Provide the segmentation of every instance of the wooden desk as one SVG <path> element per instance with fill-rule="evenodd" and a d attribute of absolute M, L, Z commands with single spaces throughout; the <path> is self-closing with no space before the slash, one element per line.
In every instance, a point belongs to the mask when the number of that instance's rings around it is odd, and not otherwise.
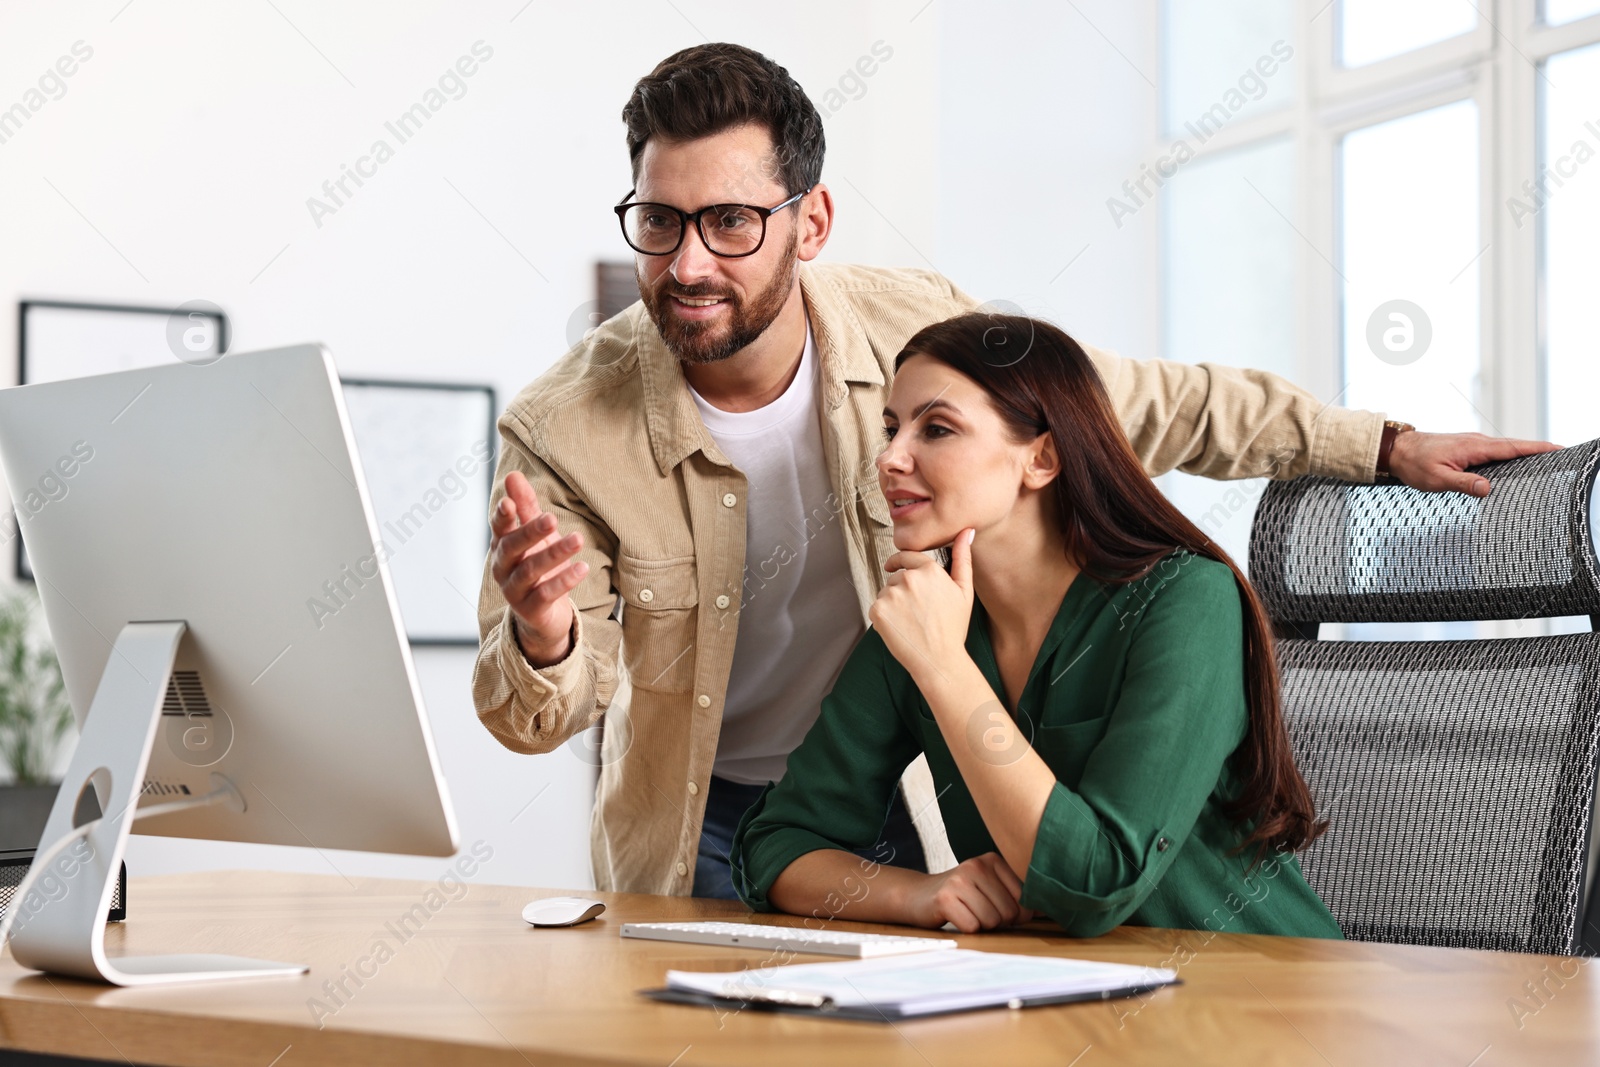
<path fill-rule="evenodd" d="M 224 952 L 308 963 L 308 976 L 150 989 L 120 989 L 25 972 L 7 954 L 0 962 L 0 1046 L 117 1062 L 284 1067 L 320 1064 L 549 1065 L 615 1063 L 679 1067 L 702 1064 L 884 1065 L 1182 1063 L 1436 1064 L 1477 1067 L 1516 1063 L 1600 1063 L 1600 982 L 1587 962 L 1564 958 L 1233 935 L 1125 927 L 1096 940 L 1066 939 L 1041 924 L 1023 931 L 960 938 L 964 947 L 1178 967 L 1184 984 L 1138 1000 L 974 1013 L 889 1026 L 753 1012 L 730 1014 L 645 1000 L 634 991 L 662 984 L 667 968 L 720 970 L 759 966 L 764 953 L 620 939 L 621 922 L 744 917 L 736 903 L 598 893 L 610 906 L 600 920 L 570 929 L 533 929 L 519 917 L 525 902 L 557 891 L 470 884 L 428 904 L 433 883 L 248 872 L 133 879 L 128 924 L 112 928 L 111 952 Z M 330 995 L 323 985 L 359 969 L 371 977 L 344 980 L 349 997 Z M 420 903 L 424 917 L 400 928 L 400 919 Z M 895 929 L 842 923 L 839 928 Z"/>

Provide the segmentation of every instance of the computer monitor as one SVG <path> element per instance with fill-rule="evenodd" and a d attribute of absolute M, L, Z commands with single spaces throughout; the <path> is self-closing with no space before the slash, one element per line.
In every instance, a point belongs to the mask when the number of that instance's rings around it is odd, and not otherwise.
<path fill-rule="evenodd" d="M 19 917 L 11 949 L 25 966 L 129 984 L 301 971 L 304 967 L 220 957 L 106 958 L 102 946 L 105 903 L 134 817 L 142 834 L 441 856 L 456 851 L 456 830 L 386 562 L 388 552 L 371 509 L 332 357 L 320 344 L 279 349 L 0 390 L 0 454 L 80 735 L 38 855 L 73 838 L 75 801 L 92 782 L 104 819 L 78 834 L 94 851 L 65 893 Z"/>

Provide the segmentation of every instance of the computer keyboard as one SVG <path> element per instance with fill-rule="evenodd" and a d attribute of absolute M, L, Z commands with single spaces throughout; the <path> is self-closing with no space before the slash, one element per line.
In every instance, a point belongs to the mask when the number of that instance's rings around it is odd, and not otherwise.
<path fill-rule="evenodd" d="M 621 937 L 761 949 L 776 949 L 859 958 L 868 958 L 957 948 L 956 941 L 929 937 L 876 934 L 730 922 L 662 922 L 658 923 L 624 923 L 621 928 Z"/>

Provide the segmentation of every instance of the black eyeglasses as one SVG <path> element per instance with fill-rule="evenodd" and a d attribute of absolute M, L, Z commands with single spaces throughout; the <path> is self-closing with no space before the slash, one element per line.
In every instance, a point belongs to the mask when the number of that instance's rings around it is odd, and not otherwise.
<path fill-rule="evenodd" d="M 771 208 L 737 204 L 711 205 L 692 213 L 659 202 L 627 203 L 637 190 L 632 190 L 613 208 L 619 218 L 625 240 L 632 249 L 645 255 L 670 255 L 681 246 L 688 223 L 692 220 L 706 248 L 714 254 L 726 258 L 739 258 L 757 253 L 764 242 L 768 217 L 795 203 L 812 190 L 808 188 Z M 709 229 L 705 221 L 708 214 L 712 220 Z"/>

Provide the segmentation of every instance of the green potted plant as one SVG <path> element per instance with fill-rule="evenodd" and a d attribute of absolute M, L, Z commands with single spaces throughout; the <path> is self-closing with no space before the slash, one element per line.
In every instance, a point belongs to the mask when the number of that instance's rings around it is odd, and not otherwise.
<path fill-rule="evenodd" d="M 59 747 L 73 721 L 57 657 L 37 625 L 37 595 L 19 591 L 0 596 L 0 766 L 9 776 L 9 785 L 0 786 L 0 849 L 36 847 L 59 786 L 49 780 Z"/>

